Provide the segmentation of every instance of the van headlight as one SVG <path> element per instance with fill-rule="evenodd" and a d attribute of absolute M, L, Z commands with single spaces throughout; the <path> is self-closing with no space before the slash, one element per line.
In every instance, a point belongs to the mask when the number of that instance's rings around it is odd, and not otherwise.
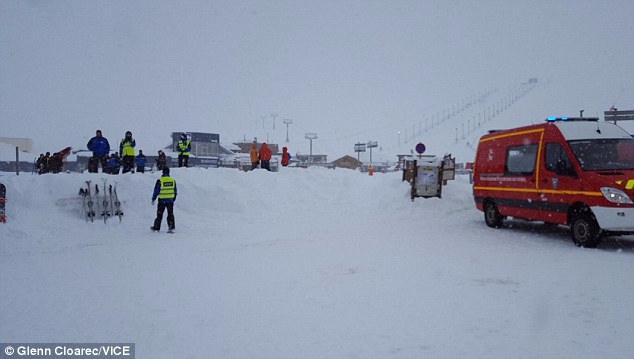
<path fill-rule="evenodd" d="M 627 194 L 619 189 L 611 187 L 601 187 L 601 191 L 605 198 L 610 202 L 620 204 L 634 204 L 633 202 Z"/>

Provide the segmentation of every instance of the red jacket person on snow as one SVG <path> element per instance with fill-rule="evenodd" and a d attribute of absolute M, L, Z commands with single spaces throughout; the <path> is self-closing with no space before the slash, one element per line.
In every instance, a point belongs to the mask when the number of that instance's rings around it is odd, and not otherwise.
<path fill-rule="evenodd" d="M 261 168 L 266 169 L 270 171 L 270 160 L 272 155 L 272 151 L 271 150 L 266 143 L 262 143 L 259 150 L 260 162 L 260 164 Z"/>
<path fill-rule="evenodd" d="M 287 147 L 283 147 L 282 150 L 283 151 L 282 156 L 281 165 L 285 167 L 289 165 L 291 157 L 290 153 L 288 153 L 288 151 Z"/>

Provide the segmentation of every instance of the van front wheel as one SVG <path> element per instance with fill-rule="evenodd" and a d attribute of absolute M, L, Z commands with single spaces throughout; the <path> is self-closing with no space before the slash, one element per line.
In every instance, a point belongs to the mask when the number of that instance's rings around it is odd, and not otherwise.
<path fill-rule="evenodd" d="M 485 202 L 484 215 L 487 226 L 491 227 L 496 228 L 501 226 L 504 218 L 499 212 L 496 206 L 493 202 Z"/>
<path fill-rule="evenodd" d="M 570 226 L 572 240 L 577 246 L 581 247 L 592 248 L 597 247 L 601 240 L 601 230 L 596 220 L 592 214 L 587 212 L 575 214 L 572 220 Z"/>

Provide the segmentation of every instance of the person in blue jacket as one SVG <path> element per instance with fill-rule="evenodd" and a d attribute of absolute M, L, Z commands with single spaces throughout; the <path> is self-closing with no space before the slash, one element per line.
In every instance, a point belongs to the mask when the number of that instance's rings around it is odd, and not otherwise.
<path fill-rule="evenodd" d="M 121 162 L 118 153 L 114 152 L 107 161 L 107 167 L 105 171 L 104 170 L 105 173 L 114 174 L 119 174 L 121 165 Z"/>
<path fill-rule="evenodd" d="M 155 185 L 152 197 L 152 206 L 158 197 L 157 216 L 152 227 L 150 229 L 157 232 L 160 230 L 162 220 L 165 209 L 169 212 L 167 216 L 168 232 L 173 233 L 175 229 L 175 219 L 173 211 L 174 205 L 177 195 L 177 189 L 176 182 L 170 175 L 170 170 L 168 167 L 164 167 L 162 171 L 162 176 L 157 181 Z"/>
<path fill-rule="evenodd" d="M 106 172 L 108 156 L 110 151 L 110 146 L 108 140 L 102 136 L 101 130 L 96 130 L 96 136 L 91 138 L 87 144 L 87 149 L 93 152 L 93 157 L 89 159 L 88 165 L 88 169 L 90 173 L 97 173 L 99 164 L 100 162 L 102 167 L 102 172 Z"/>
<path fill-rule="evenodd" d="M 136 172 L 139 173 L 144 173 L 145 167 L 147 162 L 147 158 L 146 157 L 143 153 L 142 150 L 139 150 L 139 154 L 135 157 L 135 161 L 137 168 Z"/>

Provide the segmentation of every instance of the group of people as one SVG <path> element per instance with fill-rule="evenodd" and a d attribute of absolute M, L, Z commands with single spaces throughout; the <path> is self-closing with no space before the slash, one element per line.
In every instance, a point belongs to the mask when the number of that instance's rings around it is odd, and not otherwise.
<path fill-rule="evenodd" d="M 110 154 L 111 147 L 107 139 L 103 135 L 101 130 L 97 130 L 95 136 L 91 138 L 87 144 L 88 150 L 92 151 L 92 156 L 88 162 L 88 169 L 89 173 L 97 173 L 100 163 L 103 173 L 115 174 L 132 172 L 136 169 L 137 173 L 144 173 L 147 162 L 147 158 L 140 149 L 138 155 L 135 155 L 136 140 L 132 137 L 132 133 L 128 130 L 119 145 L 119 152 Z M 184 132 L 178 143 L 178 159 L 179 167 L 188 167 L 188 160 L 191 149 L 191 143 Z M 163 151 L 159 149 L 156 161 L 157 170 L 161 170 L 167 166 L 167 157 Z"/>
<path fill-rule="evenodd" d="M 103 135 L 101 130 L 97 130 L 96 135 L 89 140 L 87 147 L 94 154 L 89 160 L 88 169 L 90 173 L 97 173 L 99 164 L 102 166 L 102 173 L 118 174 L 122 165 L 123 167 L 123 173 L 134 172 L 133 167 L 135 164 L 137 172 L 144 173 L 147 160 L 141 149 L 135 157 L 135 150 L 136 143 L 130 131 L 126 131 L 125 138 L 121 140 L 119 147 L 119 151 L 110 155 L 110 145 L 107 139 Z M 167 165 L 167 158 L 164 152 L 159 149 L 156 161 L 157 169 L 161 170 L 163 175 L 157 180 L 152 197 L 152 206 L 158 197 L 157 217 L 151 229 L 159 232 L 163 216 L 166 209 L 168 213 L 167 217 L 168 231 L 173 232 L 175 228 L 175 222 L 173 208 L 177 193 L 176 183 L 174 179 L 169 176 L 170 171 Z M 185 146 L 181 147 L 179 143 L 179 166 L 184 159 L 184 165 L 187 166 L 187 161 L 185 157 L 185 153 L 189 155 L 189 140 Z M 181 160 L 181 152 L 183 156 Z"/>
<path fill-rule="evenodd" d="M 89 160 L 88 165 L 88 172 L 97 174 L 100 163 L 102 167 L 102 172 L 112 174 L 119 174 L 120 170 L 123 165 L 122 173 L 132 172 L 135 161 L 135 152 L 136 142 L 130 131 L 126 132 L 124 137 L 119 144 L 119 151 L 110 155 L 110 145 L 108 140 L 102 134 L 101 130 L 97 130 L 95 136 L 91 138 L 87 144 L 88 150 L 92 151 L 93 155 Z M 139 151 L 139 155 L 140 159 L 137 163 L 137 168 L 139 163 L 143 165 L 143 170 L 145 165 L 143 151 Z"/>
<path fill-rule="evenodd" d="M 138 155 L 134 156 L 120 156 L 119 151 L 106 156 L 106 164 L 104 168 L 102 164 L 102 172 L 109 174 L 119 174 L 123 165 L 123 173 L 132 172 L 134 173 L 134 169 L 125 160 L 130 161 L 130 157 L 132 157 L 135 165 L 137 173 L 144 173 L 147 162 L 147 158 L 140 149 Z M 92 160 L 94 164 L 98 166 L 98 163 L 102 161 L 94 156 L 89 160 L 89 172 L 97 173 L 97 169 L 93 167 L 93 170 L 90 169 L 91 166 L 90 161 Z"/>
<path fill-rule="evenodd" d="M 119 151 L 110 155 L 110 145 L 108 141 L 102 134 L 101 130 L 97 130 L 96 135 L 89 140 L 87 147 L 94 154 L 89 160 L 88 169 L 90 173 L 97 173 L 99 164 L 101 164 L 103 173 L 118 174 L 122 166 L 122 173 L 134 172 L 133 166 L 136 165 L 136 171 L 143 173 L 148 160 L 140 149 L 139 154 L 135 156 L 136 141 L 128 130 L 119 145 Z M 153 225 L 150 229 L 154 231 L 160 231 L 162 219 L 165 211 L 167 210 L 167 216 L 168 232 L 173 232 L 175 228 L 174 205 L 177 195 L 176 181 L 170 175 L 170 170 L 167 165 L 167 158 L 165 153 L 159 149 L 155 167 L 162 172 L 162 176 L 156 181 L 152 197 L 152 206 L 158 198 L 157 214 Z M 262 143 L 259 149 L 255 149 L 257 144 L 253 143 L 250 149 L 250 156 L 253 170 L 260 167 L 269 171 L 272 152 L 266 143 Z M 191 150 L 191 142 L 183 132 L 177 144 L 178 160 L 178 167 L 188 167 L 188 160 Z M 283 147 L 281 165 L 286 167 L 290 163 L 291 157 L 287 147 Z"/>
<path fill-rule="evenodd" d="M 63 160 L 61 155 L 59 152 L 55 152 L 52 156 L 49 151 L 44 154 L 40 154 L 38 158 L 35 162 L 35 168 L 38 174 L 53 173 L 57 173 L 62 172 L 63 168 Z"/>
<path fill-rule="evenodd" d="M 251 170 L 258 168 L 258 166 L 271 172 L 270 161 L 272 156 L 272 152 L 266 143 L 262 143 L 259 149 L 256 149 L 256 143 L 251 143 L 250 150 Z M 289 165 L 291 158 L 290 154 L 287 147 L 282 147 L 282 154 L 281 165 L 285 167 Z"/>
<path fill-rule="evenodd" d="M 147 162 L 147 158 L 140 149 L 138 155 L 135 155 L 136 142 L 130 131 L 126 131 L 124 139 L 121 140 L 119 147 L 119 152 L 110 154 L 110 145 L 107 138 L 103 137 L 101 130 L 97 130 L 95 136 L 91 138 L 87 144 L 87 148 L 91 151 L 93 155 L 88 162 L 88 169 L 89 173 L 97 173 L 100 163 L 103 173 L 114 174 L 133 172 L 136 166 L 136 172 L 144 173 Z"/>

